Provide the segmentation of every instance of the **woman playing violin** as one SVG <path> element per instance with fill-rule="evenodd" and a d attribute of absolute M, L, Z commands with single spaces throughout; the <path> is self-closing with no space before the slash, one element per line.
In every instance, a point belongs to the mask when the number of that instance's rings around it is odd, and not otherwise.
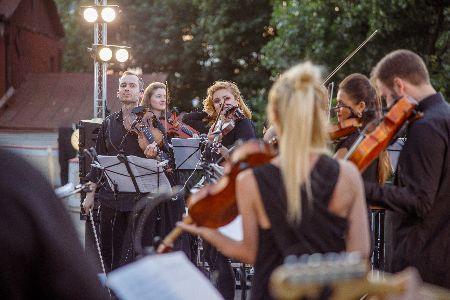
<path fill-rule="evenodd" d="M 296 66 L 287 71 L 276 81 L 269 94 L 268 115 L 277 132 L 279 147 L 279 155 L 269 163 L 240 173 L 236 181 L 236 194 L 238 207 L 243 221 L 243 241 L 235 241 L 230 239 L 213 229 L 182 224 L 178 226 L 206 239 L 225 255 L 255 265 L 255 275 L 252 285 L 252 299 L 269 299 L 268 282 L 271 273 L 290 254 L 300 255 L 321 252 L 358 251 L 365 257 L 369 253 L 369 231 L 361 177 L 355 167 L 349 162 L 335 160 L 327 155 L 326 106 L 326 92 L 321 84 L 318 68 L 308 62 Z"/>
<path fill-rule="evenodd" d="M 206 97 L 203 101 L 203 113 L 195 112 L 185 115 L 183 121 L 190 125 L 202 133 L 207 133 L 209 128 L 209 136 L 212 140 L 215 138 L 213 125 L 217 119 L 225 123 L 231 120 L 235 123 L 233 128 L 228 127 L 229 131 L 218 134 L 218 138 L 223 146 L 228 148 L 234 144 L 237 140 L 248 140 L 256 137 L 254 127 L 251 118 L 251 112 L 245 103 L 239 89 L 236 84 L 226 81 L 216 81 L 213 85 L 208 88 Z M 204 246 L 206 260 L 211 267 L 211 271 L 218 270 L 217 288 L 225 299 L 234 299 L 235 289 L 235 280 L 233 271 L 228 258 L 224 256 L 206 242 Z M 226 112 L 237 107 L 245 117 L 242 118 L 226 117 Z M 210 159 L 214 161 L 218 158 L 213 154 Z M 227 150 L 223 148 L 222 155 L 226 155 Z"/>
<path fill-rule="evenodd" d="M 371 84 L 368 78 L 361 74 L 355 73 L 346 77 L 339 85 L 337 96 L 337 114 L 338 122 L 344 122 L 352 119 L 361 124 L 361 129 L 373 120 L 381 117 L 381 105 L 375 89 Z M 383 184 L 387 179 L 391 172 L 391 166 L 387 152 L 383 151 L 379 158 L 370 165 L 362 175 L 364 180 Z M 358 137 L 360 132 L 356 131 L 339 140 L 335 147 L 337 157 L 343 158 Z"/>
<path fill-rule="evenodd" d="M 234 126 L 230 131 L 220 135 L 222 145 L 228 148 L 234 144 L 237 140 L 247 140 L 255 137 L 255 131 L 254 126 L 251 120 L 252 115 L 250 110 L 245 103 L 239 89 L 236 84 L 226 81 L 217 81 L 207 89 L 207 97 L 203 100 L 204 111 L 207 115 L 207 122 L 210 127 L 209 134 L 211 138 L 214 131 L 213 125 L 217 119 L 221 120 L 226 123 L 235 116 L 226 116 L 226 112 L 234 108 L 238 108 L 242 113 L 244 117 L 242 118 L 235 118 L 234 122 Z"/>
<path fill-rule="evenodd" d="M 143 119 L 150 128 L 152 133 L 154 133 L 154 137 L 156 141 L 152 143 L 148 143 L 143 134 L 139 134 L 139 143 L 144 150 L 144 154 L 149 158 L 155 158 L 158 154 L 158 144 L 164 146 L 168 141 L 160 139 L 166 139 L 164 130 L 162 125 L 159 120 L 164 117 L 167 105 L 166 84 L 158 82 L 153 82 L 145 89 L 143 98 L 140 105 L 148 109 L 148 111 Z M 168 153 L 169 149 L 160 149 Z"/>
<path fill-rule="evenodd" d="M 169 165 L 173 164 L 173 156 L 165 130 L 160 120 L 164 118 L 167 104 L 166 91 L 166 84 L 159 82 L 153 82 L 146 88 L 140 105 L 148 109 L 143 119 L 143 121 L 149 128 L 156 141 L 149 144 L 147 138 L 140 133 L 138 138 L 140 146 L 144 149 L 144 154 L 149 158 L 157 158 L 163 154 L 170 159 Z M 150 222 L 154 222 L 155 229 L 154 233 L 159 236 L 162 237 L 172 230 L 176 223 L 182 216 L 185 210 L 184 200 L 178 198 L 174 201 L 170 201 L 162 203 L 156 208 L 154 213 L 148 217 Z M 178 184 L 177 174 L 170 169 L 164 173 L 169 180 L 172 186 Z M 177 250 L 187 247 L 185 238 L 178 240 L 175 246 Z M 146 238 L 152 239 L 154 235 L 150 235 Z"/>

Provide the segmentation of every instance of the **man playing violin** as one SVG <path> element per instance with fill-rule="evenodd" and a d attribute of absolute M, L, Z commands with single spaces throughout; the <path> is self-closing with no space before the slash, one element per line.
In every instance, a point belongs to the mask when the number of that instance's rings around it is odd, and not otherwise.
<path fill-rule="evenodd" d="M 416 54 L 407 50 L 397 50 L 386 55 L 374 68 L 373 75 L 381 95 L 390 107 L 399 97 L 410 97 L 419 102 L 417 109 L 423 113 L 423 117 L 408 126 L 406 135 L 407 140 L 400 154 L 393 186 L 380 186 L 373 183 L 365 182 L 366 197 L 369 203 L 389 208 L 387 216 L 393 225 L 393 239 L 394 253 L 392 259 L 392 272 L 400 271 L 408 266 L 416 267 L 424 281 L 450 288 L 450 260 L 449 256 L 450 242 L 450 105 L 446 103 L 441 93 L 437 93 L 431 84 L 425 62 Z"/>
<path fill-rule="evenodd" d="M 99 203 L 100 225 L 100 238 L 102 255 L 105 265 L 106 273 L 134 260 L 133 237 L 133 231 L 129 224 L 129 220 L 133 213 L 139 195 L 135 193 L 114 193 L 99 169 L 92 168 L 87 178 L 94 183 L 94 192 L 88 193 L 83 203 L 83 207 L 87 213 L 94 205 L 94 194 L 97 193 Z M 154 148 L 143 151 L 140 146 L 132 125 L 136 117 L 132 111 L 139 103 L 143 95 L 143 81 L 134 73 L 127 71 L 120 77 L 117 96 L 121 104 L 121 110 L 108 116 L 103 122 L 96 141 L 96 152 L 100 155 L 116 156 L 121 153 L 125 155 L 132 155 L 140 157 L 153 157 L 157 154 Z M 144 236 L 151 236 L 151 234 L 144 234 Z"/>

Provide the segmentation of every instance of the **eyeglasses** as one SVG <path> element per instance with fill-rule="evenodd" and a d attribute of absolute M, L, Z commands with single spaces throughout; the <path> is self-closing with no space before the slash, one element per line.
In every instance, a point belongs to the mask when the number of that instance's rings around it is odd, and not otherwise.
<path fill-rule="evenodd" d="M 353 110 L 350 106 L 340 103 L 339 104 L 332 108 L 331 109 L 331 110 L 336 111 L 340 109 L 345 108 L 349 109 L 350 111 L 354 111 Z"/>

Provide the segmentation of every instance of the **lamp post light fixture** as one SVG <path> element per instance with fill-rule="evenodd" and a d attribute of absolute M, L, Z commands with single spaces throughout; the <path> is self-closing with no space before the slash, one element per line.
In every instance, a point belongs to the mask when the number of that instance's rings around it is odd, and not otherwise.
<path fill-rule="evenodd" d="M 93 6 L 80 6 L 84 9 L 83 16 L 86 21 L 90 23 L 94 23 L 94 40 L 93 47 L 89 50 L 93 51 L 94 63 L 94 119 L 105 119 L 107 95 L 107 70 L 108 62 L 114 57 L 118 62 L 123 63 L 129 59 L 128 47 L 123 46 L 107 45 L 107 23 L 113 22 L 119 12 L 119 5 L 108 5 L 106 0 L 96 0 Z"/>

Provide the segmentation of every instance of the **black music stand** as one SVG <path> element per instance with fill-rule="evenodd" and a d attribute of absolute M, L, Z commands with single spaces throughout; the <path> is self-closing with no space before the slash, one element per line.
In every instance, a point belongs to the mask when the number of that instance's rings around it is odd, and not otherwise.
<path fill-rule="evenodd" d="M 202 139 L 200 138 L 188 138 L 190 139 L 173 138 L 172 143 L 174 154 L 175 160 L 176 170 L 197 170 L 202 169 L 200 163 L 201 159 Z"/>
<path fill-rule="evenodd" d="M 165 175 L 163 168 L 158 161 L 152 159 L 148 159 L 130 155 L 120 154 L 116 156 L 105 156 L 99 155 L 98 160 L 101 166 L 111 188 L 116 193 L 122 192 L 131 193 L 136 193 L 140 195 L 147 193 L 160 193 L 170 191 L 171 187 L 169 181 Z"/>

